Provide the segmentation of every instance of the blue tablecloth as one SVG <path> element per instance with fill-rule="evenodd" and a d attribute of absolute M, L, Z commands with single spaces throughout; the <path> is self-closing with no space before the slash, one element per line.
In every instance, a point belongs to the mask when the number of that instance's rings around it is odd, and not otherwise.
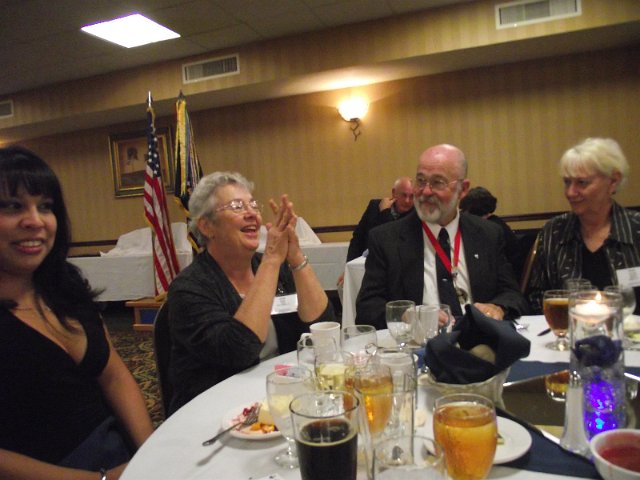
<path fill-rule="evenodd" d="M 539 472 L 564 475 L 569 473 L 573 476 L 596 479 L 600 478 L 592 462 L 580 456 L 572 454 L 546 438 L 537 430 L 532 428 L 526 423 L 504 411 L 498 409 L 498 415 L 508 418 L 524 426 L 530 432 L 533 441 L 530 451 L 522 457 L 504 465 L 510 467 Z M 512 365 L 507 382 L 525 379 L 548 374 L 568 368 L 568 363 L 558 363 L 526 362 L 520 361 Z M 627 367 L 626 371 L 635 375 L 640 375 L 640 368 L 632 367 Z"/>

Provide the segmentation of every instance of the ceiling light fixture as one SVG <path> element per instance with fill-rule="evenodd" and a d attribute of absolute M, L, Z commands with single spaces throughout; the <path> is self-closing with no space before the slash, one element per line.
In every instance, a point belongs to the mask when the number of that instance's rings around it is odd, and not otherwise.
<path fill-rule="evenodd" d="M 82 27 L 82 31 L 119 45 L 129 48 L 181 37 L 179 34 L 139 14 L 133 14 L 128 16 L 119 18 Z"/>
<path fill-rule="evenodd" d="M 338 108 L 339 113 L 344 120 L 351 123 L 351 130 L 354 136 L 354 140 L 355 142 L 360 134 L 361 136 L 360 125 L 360 121 L 367 113 L 369 105 L 365 99 L 361 97 L 351 97 L 341 102 Z"/>

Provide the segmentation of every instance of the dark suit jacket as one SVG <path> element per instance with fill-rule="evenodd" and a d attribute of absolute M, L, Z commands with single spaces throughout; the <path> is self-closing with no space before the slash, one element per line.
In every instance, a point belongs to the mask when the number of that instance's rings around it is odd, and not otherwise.
<path fill-rule="evenodd" d="M 347 257 L 347 262 L 352 260 L 361 256 L 368 247 L 368 237 L 369 231 L 375 227 L 394 220 L 393 216 L 390 208 L 379 211 L 379 206 L 381 199 L 372 199 L 369 203 L 358 224 L 354 231 L 349 245 Z M 405 216 L 408 212 L 400 215 L 399 218 Z"/>
<path fill-rule="evenodd" d="M 364 279 L 356 303 L 356 324 L 372 324 L 378 329 L 386 329 L 385 306 L 387 301 L 402 299 L 413 300 L 417 305 L 422 304 L 424 284 L 424 245 L 421 221 L 414 211 L 404 218 L 378 227 L 370 232 Z M 512 269 L 504 254 L 504 238 L 500 227 L 484 219 L 461 212 L 460 224 L 473 301 L 501 305 L 512 319 L 528 311 L 527 302 L 520 292 Z"/>

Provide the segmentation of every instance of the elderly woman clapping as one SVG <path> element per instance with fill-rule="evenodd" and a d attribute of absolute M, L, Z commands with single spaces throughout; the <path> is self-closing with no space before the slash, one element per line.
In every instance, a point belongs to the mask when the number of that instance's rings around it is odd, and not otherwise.
<path fill-rule="evenodd" d="M 599 289 L 619 283 L 619 274 L 628 269 L 640 266 L 640 212 L 627 210 L 614 201 L 613 196 L 625 182 L 629 169 L 627 161 L 618 143 L 612 139 L 600 138 L 589 138 L 565 152 L 560 161 L 560 168 L 564 183 L 564 191 L 572 211 L 553 218 L 542 229 L 538 251 L 529 287 L 529 299 L 533 309 L 540 313 L 542 296 L 546 289 L 562 288 L 565 280 L 572 278 L 586 278 Z"/>
<path fill-rule="evenodd" d="M 283 194 L 273 223 L 266 224 L 268 232 L 264 254 L 256 253 L 259 243 L 259 230 L 262 223 L 261 207 L 252 196 L 253 184 L 237 172 L 217 172 L 201 178 L 190 199 L 191 229 L 205 248 L 171 285 L 168 296 L 172 348 L 170 364 L 170 379 L 175 392 L 170 407 L 171 413 L 214 384 L 263 360 L 294 349 L 300 334 L 308 329 L 308 322 L 334 320 L 333 309 L 308 260 L 301 250 L 294 230 L 296 219 L 291 201 Z"/>

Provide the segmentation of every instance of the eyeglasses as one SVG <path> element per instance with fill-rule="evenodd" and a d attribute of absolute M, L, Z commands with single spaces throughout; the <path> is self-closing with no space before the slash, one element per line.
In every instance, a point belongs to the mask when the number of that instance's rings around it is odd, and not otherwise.
<path fill-rule="evenodd" d="M 415 180 L 415 185 L 417 189 L 421 190 L 429 186 L 432 191 L 443 191 L 447 189 L 450 184 L 455 183 L 461 181 L 461 179 L 457 179 L 452 181 L 448 181 L 441 179 L 428 180 L 422 177 L 417 177 Z"/>
<path fill-rule="evenodd" d="M 248 203 L 242 200 L 238 199 L 235 199 L 215 209 L 216 212 L 224 210 L 229 210 L 233 213 L 238 215 L 242 214 L 250 208 L 257 213 L 261 213 L 262 207 L 256 200 L 250 200 Z"/>

